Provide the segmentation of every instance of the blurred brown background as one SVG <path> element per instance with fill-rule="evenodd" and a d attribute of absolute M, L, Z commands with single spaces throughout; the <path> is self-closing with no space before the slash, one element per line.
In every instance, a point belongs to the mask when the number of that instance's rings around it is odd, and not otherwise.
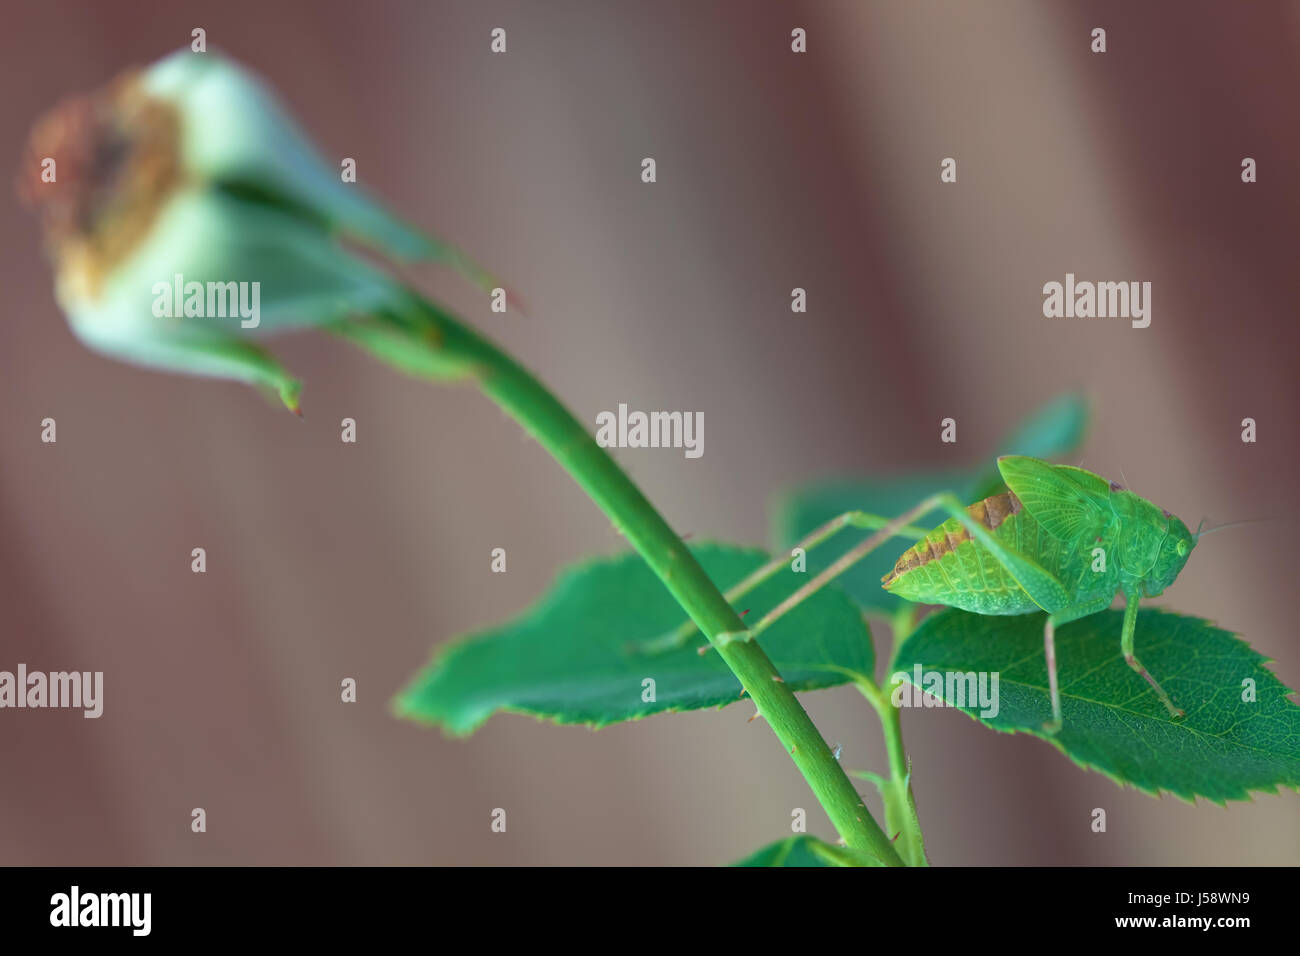
<path fill-rule="evenodd" d="M 1295 594 L 1296 223 L 1300 221 L 1300 6 L 1294 3 L 528 2 L 9 4 L 0 43 L 0 129 L 12 164 L 34 119 L 57 100 L 188 43 L 191 27 L 271 80 L 329 157 L 357 157 L 361 181 L 411 219 L 461 244 L 522 291 L 532 315 L 496 315 L 456 278 L 429 268 L 419 281 L 531 365 L 587 421 L 618 404 L 704 411 L 707 454 L 627 449 L 618 457 L 681 532 L 762 545 L 774 494 L 802 480 L 977 460 L 1029 409 L 1068 386 L 1087 388 L 1097 416 L 1085 460 L 1187 519 L 1277 518 L 1207 539 L 1162 603 L 1243 633 L 1290 687 L 1300 686 L 1300 650 L 1288 606 Z M 0 863 L 712 864 L 730 861 L 788 833 L 791 807 L 808 807 L 814 831 L 831 833 L 800 777 L 748 704 L 589 732 L 505 715 L 465 742 L 391 718 L 387 701 L 443 640 L 525 609 L 567 561 L 621 547 L 609 524 L 537 446 L 472 389 L 442 389 L 400 378 L 336 341 L 297 335 L 276 349 L 307 383 L 302 422 L 241 387 L 136 370 L 92 354 L 75 341 L 56 307 L 35 224 L 3 190 L 0 270 L 0 668 L 105 670 L 106 715 L 96 722 L 69 711 L 0 711 Z M 1297 863 L 1300 829 L 1294 792 L 1224 807 L 1148 797 L 1076 768 L 1043 741 L 995 734 L 948 710 L 904 715 L 921 817 L 934 863 Z M 1043 319 L 1041 286 L 1070 272 L 1082 279 L 1151 280 L 1153 323 Z M 886 764 L 876 717 L 851 687 L 804 698 L 815 720 L 853 768 Z M 958 445 L 940 445 L 938 421 L 958 418 Z M 509 574 L 489 574 L 489 551 L 508 548 Z M 489 30 L 507 28 L 508 54 L 488 54 Z M 359 704 L 338 702 L 342 677 L 359 680 Z M 358 445 L 338 441 L 341 417 L 358 420 Z M 1109 53 L 1088 52 L 1092 27 L 1107 28 Z M 190 548 L 207 548 L 208 574 L 190 573 Z M 957 158 L 958 184 L 940 184 L 939 161 Z M 508 809 L 509 833 L 489 833 L 492 808 Z M 809 290 L 806 316 L 788 309 L 793 286 Z M 1242 157 L 1259 161 L 1259 183 L 1240 183 Z M 1089 831 L 1092 807 L 1108 809 L 1109 833 Z M 808 54 L 789 52 L 792 27 L 808 30 Z M 1244 416 L 1258 419 L 1259 444 L 1239 441 Z M 190 808 L 207 809 L 208 833 L 190 833 Z M 657 158 L 658 183 L 639 182 L 643 156 Z M 38 440 L 45 416 L 58 420 L 58 444 Z"/>

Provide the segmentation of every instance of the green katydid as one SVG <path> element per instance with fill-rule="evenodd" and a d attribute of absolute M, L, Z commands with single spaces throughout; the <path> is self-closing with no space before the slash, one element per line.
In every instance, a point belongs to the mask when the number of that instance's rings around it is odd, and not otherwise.
<path fill-rule="evenodd" d="M 936 494 L 903 515 L 891 520 L 862 512 L 848 512 L 823 525 L 797 545 L 806 552 L 848 526 L 879 530 L 839 558 L 747 630 L 719 635 L 718 642 L 753 639 L 782 616 L 889 539 L 898 535 L 916 540 L 881 582 L 888 591 L 916 603 L 947 605 L 984 615 L 1011 615 L 1047 611 L 1044 638 L 1052 717 L 1043 729 L 1055 734 L 1062 722 L 1054 640 L 1055 628 L 1108 608 L 1119 591 L 1127 602 L 1122 628 L 1121 651 L 1127 664 L 1145 679 L 1174 718 L 1185 716 L 1133 652 L 1139 599 L 1157 596 L 1176 579 L 1198 539 L 1178 517 L 1114 483 L 1081 468 L 1054 464 L 1023 456 L 999 457 L 998 467 L 1007 490 L 967 506 L 950 493 Z M 733 601 L 777 572 L 785 563 L 783 556 L 763 566 L 726 593 Z M 930 532 L 910 524 L 933 510 L 947 511 L 951 517 Z M 689 625 L 668 638 L 679 646 L 694 629 Z"/>

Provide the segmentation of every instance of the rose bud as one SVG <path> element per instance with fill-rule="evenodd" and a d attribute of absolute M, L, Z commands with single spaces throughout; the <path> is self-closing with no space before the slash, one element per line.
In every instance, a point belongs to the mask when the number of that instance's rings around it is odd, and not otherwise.
<path fill-rule="evenodd" d="M 273 391 L 296 413 L 301 385 L 254 339 L 288 329 L 315 326 L 343 335 L 408 371 L 428 375 L 457 374 L 457 363 L 438 353 L 438 313 L 388 274 L 348 249 L 343 240 L 364 244 L 398 261 L 425 260 L 448 263 L 484 289 L 497 283 L 452 247 L 427 237 L 393 216 L 322 159 L 266 86 L 249 72 L 216 54 L 183 50 L 143 70 L 128 72 L 100 91 L 65 101 L 36 124 L 19 179 L 19 193 L 39 212 L 56 272 L 56 297 L 77 337 L 87 346 L 120 359 L 162 369 L 240 381 Z"/>

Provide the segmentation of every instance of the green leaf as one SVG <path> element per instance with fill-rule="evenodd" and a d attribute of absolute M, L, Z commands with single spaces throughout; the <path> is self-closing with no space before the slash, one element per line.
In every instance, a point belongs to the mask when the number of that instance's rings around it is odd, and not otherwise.
<path fill-rule="evenodd" d="M 402 692 L 394 704 L 399 715 L 442 726 L 453 734 L 469 734 L 495 712 L 504 711 L 596 727 L 657 713 L 722 706 L 739 700 L 740 684 L 715 652 L 696 653 L 706 640 L 697 631 L 683 646 L 648 653 L 639 647 L 676 629 L 687 618 L 661 582 L 636 554 L 593 560 L 565 570 L 541 602 L 506 625 L 468 636 L 441 649 L 431 664 Z M 835 686 L 873 674 L 874 654 L 869 631 L 856 605 L 836 588 L 818 593 L 770 627 L 759 640 L 793 691 Z M 692 551 L 711 578 L 725 590 L 765 562 L 762 551 L 703 544 Z M 808 578 L 786 568 L 742 599 L 738 611 L 751 610 L 751 620 L 774 606 Z M 654 679 L 655 700 L 643 701 L 646 678 Z"/>
<path fill-rule="evenodd" d="M 831 845 L 811 835 L 796 835 L 771 844 L 733 865 L 737 867 L 824 867 L 847 866 L 878 866 L 879 862 L 864 851 Z"/>
<path fill-rule="evenodd" d="M 1001 481 L 993 455 L 986 460 L 962 470 L 930 471 L 895 477 L 829 481 L 809 484 L 784 497 L 777 510 L 775 539 L 788 548 L 820 526 L 844 512 L 857 510 L 895 518 L 937 491 L 951 491 L 964 501 L 975 501 L 1001 490 Z M 1083 397 L 1067 393 L 1047 404 L 998 445 L 998 454 L 1020 454 L 1045 459 L 1063 456 L 1075 449 L 1085 433 L 1088 413 Z M 902 538 L 881 547 L 845 573 L 838 582 L 865 610 L 891 615 L 906 602 L 881 588 L 881 577 L 890 571 L 908 543 Z M 808 573 L 817 573 L 871 534 L 867 531 L 847 530 L 808 555 Z M 935 526 L 945 516 L 937 514 L 921 523 Z"/>
<path fill-rule="evenodd" d="M 1187 716 L 1174 721 L 1143 679 L 1124 663 L 1120 649 L 1122 611 L 1104 611 L 1062 627 L 1055 633 L 1064 726 L 1055 737 L 1041 730 L 1050 713 L 1043 645 L 1044 614 L 992 618 L 949 609 L 928 617 L 900 649 L 890 681 L 901 674 L 915 684 L 917 666 L 926 672 L 999 674 L 997 713 L 981 717 L 978 706 L 961 708 L 998 732 L 1027 732 L 1046 739 L 1082 767 L 1098 770 L 1116 781 L 1153 794 L 1165 791 L 1192 802 L 1199 795 L 1217 803 L 1249 797 L 1250 791 L 1277 792 L 1277 787 L 1300 787 L 1300 708 L 1286 698 L 1291 692 L 1264 666 L 1267 661 L 1238 637 L 1202 620 L 1153 609 L 1139 610 L 1135 651 Z M 1254 681 L 1256 700 L 1243 702 L 1243 681 Z M 949 688 L 945 677 L 944 700 L 954 705 L 957 687 Z"/>

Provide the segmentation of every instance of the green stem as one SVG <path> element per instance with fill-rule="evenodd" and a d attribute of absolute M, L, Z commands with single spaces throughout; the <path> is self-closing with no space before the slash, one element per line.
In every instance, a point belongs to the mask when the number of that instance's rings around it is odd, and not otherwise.
<path fill-rule="evenodd" d="M 860 692 L 872 703 L 879 716 L 886 745 L 891 776 L 886 780 L 872 774 L 862 775 L 876 783 L 885 805 L 887 826 L 896 834 L 894 841 L 901 857 L 909 866 L 927 866 L 923 837 L 911 788 L 910 771 L 902 737 L 900 711 L 892 703 L 888 692 L 882 689 L 872 679 L 857 683 Z"/>
<path fill-rule="evenodd" d="M 847 846 L 868 851 L 888 865 L 902 865 L 902 859 L 863 803 L 857 791 L 808 716 L 757 642 L 735 641 L 719 645 L 716 635 L 745 630 L 743 622 L 677 535 L 624 472 L 564 406 L 523 367 L 486 340 L 432 305 L 422 303 L 439 329 L 441 354 L 469 363 L 482 390 L 514 418 L 560 463 L 632 544 L 720 654 L 784 746 Z"/>
<path fill-rule="evenodd" d="M 873 681 L 859 683 L 859 689 L 873 705 L 881 719 L 891 776 L 894 781 L 900 781 L 907 777 L 909 771 L 906 754 L 902 739 L 899 709 L 893 706 L 887 693 Z"/>
<path fill-rule="evenodd" d="M 895 841 L 902 857 L 909 865 L 927 866 L 923 836 L 910 783 L 910 769 L 902 737 L 900 709 L 894 706 L 887 690 L 883 689 L 873 680 L 858 681 L 859 691 L 872 703 L 881 721 L 890 770 L 890 779 L 884 780 L 873 774 L 866 777 L 876 783 L 886 807 L 886 822 L 890 829 L 898 834 Z M 899 649 L 915 627 L 916 605 L 906 604 L 893 617 L 894 646 L 890 666 Z"/>

